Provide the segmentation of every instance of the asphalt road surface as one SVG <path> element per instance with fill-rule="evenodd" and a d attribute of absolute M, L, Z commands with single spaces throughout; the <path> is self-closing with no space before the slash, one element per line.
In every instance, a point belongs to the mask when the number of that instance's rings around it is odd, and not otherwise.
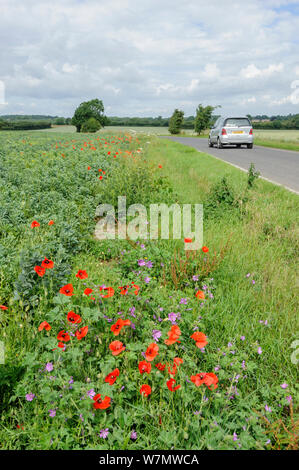
<path fill-rule="evenodd" d="M 219 149 L 215 147 L 209 148 L 207 138 L 181 137 L 170 136 L 172 137 L 162 137 L 178 142 L 214 156 L 224 161 L 232 164 L 247 171 L 251 163 L 254 163 L 255 167 L 260 173 L 262 177 L 297 193 L 299 193 L 299 152 L 271 148 L 253 145 L 253 149 L 248 149 L 244 146 L 237 148 L 234 146 L 229 146 Z"/>

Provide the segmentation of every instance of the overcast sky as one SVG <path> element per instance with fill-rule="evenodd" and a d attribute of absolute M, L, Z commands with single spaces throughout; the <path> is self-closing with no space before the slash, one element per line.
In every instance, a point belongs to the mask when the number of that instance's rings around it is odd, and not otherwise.
<path fill-rule="evenodd" d="M 103 100 L 106 115 L 131 116 L 169 116 L 177 106 L 188 115 L 194 114 L 198 103 L 222 106 L 222 113 L 278 114 L 299 113 L 299 0 L 294 2 L 279 0 L 105 0 L 0 0 L 0 81 L 0 114 L 43 114 L 71 116 L 79 103 L 96 97 Z"/>

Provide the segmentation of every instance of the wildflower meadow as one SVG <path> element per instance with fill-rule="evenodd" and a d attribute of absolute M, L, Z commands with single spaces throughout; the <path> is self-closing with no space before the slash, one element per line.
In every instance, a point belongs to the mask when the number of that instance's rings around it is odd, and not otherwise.
<path fill-rule="evenodd" d="M 296 297 L 283 273 L 275 288 L 271 283 L 277 273 L 263 256 L 278 264 L 280 254 L 294 273 L 293 230 L 291 222 L 285 222 L 278 240 L 276 229 L 264 221 L 258 233 L 254 224 L 267 210 L 255 207 L 266 182 L 246 183 L 246 175 L 235 169 L 226 177 L 215 169 L 224 163 L 213 162 L 212 181 L 207 175 L 205 156 L 199 162 L 198 174 L 188 173 L 187 160 L 193 150 L 149 136 L 102 132 L 95 134 L 65 134 L 41 132 L 2 132 L 0 151 L 0 313 L 2 360 L 0 366 L 0 442 L 3 449 L 79 450 L 202 449 L 245 450 L 295 449 L 298 445 L 296 417 L 297 363 L 291 360 Z M 191 239 L 99 240 L 95 235 L 98 204 L 117 204 L 118 196 L 126 196 L 128 204 L 179 203 L 204 202 L 204 242 L 198 250 L 187 250 Z M 183 166 L 194 196 L 182 192 Z M 289 213 L 296 209 L 296 195 L 288 201 Z M 236 195 L 232 189 L 237 180 L 244 189 Z M 182 160 L 170 158 L 175 151 L 182 155 Z M 251 243 L 253 235 L 257 237 L 256 245 Z"/>

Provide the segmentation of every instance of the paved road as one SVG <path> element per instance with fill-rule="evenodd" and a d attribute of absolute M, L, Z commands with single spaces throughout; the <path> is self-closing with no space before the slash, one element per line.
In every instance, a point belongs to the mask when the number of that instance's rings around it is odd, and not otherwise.
<path fill-rule="evenodd" d="M 160 137 L 170 139 L 192 147 L 200 151 L 207 153 L 227 162 L 239 167 L 247 171 L 251 163 L 254 163 L 256 169 L 260 172 L 261 176 L 273 182 L 281 185 L 295 192 L 299 193 L 299 152 L 269 148 L 260 146 L 253 146 L 253 149 L 248 149 L 245 147 L 237 148 L 232 146 L 221 149 L 213 148 L 208 148 L 208 142 L 206 138 L 180 137 Z"/>

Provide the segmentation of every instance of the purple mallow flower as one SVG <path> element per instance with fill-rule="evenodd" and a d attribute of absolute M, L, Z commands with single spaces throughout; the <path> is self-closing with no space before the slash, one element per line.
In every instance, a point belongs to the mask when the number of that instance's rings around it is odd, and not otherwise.
<path fill-rule="evenodd" d="M 93 399 L 94 395 L 95 397 L 95 393 L 94 389 L 90 389 L 92 390 L 87 391 L 87 394 L 89 398 Z"/>
<path fill-rule="evenodd" d="M 153 331 L 152 329 L 152 336 L 154 340 L 155 341 L 157 342 L 161 336 L 162 334 L 163 333 L 159 330 L 154 329 Z"/>
<path fill-rule="evenodd" d="M 177 320 L 179 320 L 181 315 L 179 314 L 181 313 L 176 313 L 172 312 L 168 314 L 168 320 L 173 324 L 175 324 Z"/>
<path fill-rule="evenodd" d="M 105 428 L 105 429 L 100 430 L 99 437 L 100 435 L 100 438 L 106 439 L 108 436 L 109 432 L 109 428 Z"/>
<path fill-rule="evenodd" d="M 27 401 L 31 401 L 36 397 L 35 394 L 31 393 L 27 393 L 29 394 L 26 394 L 26 399 Z"/>
<path fill-rule="evenodd" d="M 45 367 L 45 369 L 46 371 L 51 372 L 53 369 L 53 365 L 50 361 L 50 363 L 47 363 Z"/>

